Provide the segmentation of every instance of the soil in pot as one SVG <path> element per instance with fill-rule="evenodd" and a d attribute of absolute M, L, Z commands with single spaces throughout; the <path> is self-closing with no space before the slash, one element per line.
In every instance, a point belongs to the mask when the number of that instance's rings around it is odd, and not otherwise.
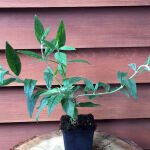
<path fill-rule="evenodd" d="M 96 128 L 96 126 L 93 115 L 91 114 L 87 114 L 89 115 L 78 115 L 78 117 L 75 123 L 73 124 L 71 123 L 70 118 L 70 117 L 66 115 L 61 117 L 61 123 L 60 128 L 62 131 L 64 140 L 65 150 L 92 150 L 93 138 L 94 132 Z"/>

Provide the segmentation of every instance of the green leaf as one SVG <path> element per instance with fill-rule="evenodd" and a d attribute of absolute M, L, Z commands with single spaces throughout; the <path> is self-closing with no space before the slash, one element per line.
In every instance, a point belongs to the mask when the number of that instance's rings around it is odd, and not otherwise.
<path fill-rule="evenodd" d="M 67 99 L 63 99 L 61 102 L 63 110 L 65 111 L 67 115 L 69 115 L 72 119 L 74 116 L 75 103 L 73 102 L 73 98 L 69 98 Z"/>
<path fill-rule="evenodd" d="M 117 74 L 118 78 L 118 80 L 121 84 L 124 79 L 125 81 L 126 76 L 127 78 L 128 73 L 126 72 L 120 72 L 120 70 Z"/>
<path fill-rule="evenodd" d="M 59 50 L 68 50 L 66 51 L 72 50 L 76 50 L 76 48 L 67 46 L 62 46 L 64 47 L 60 47 Z"/>
<path fill-rule="evenodd" d="M 120 91 L 121 92 L 126 96 L 129 98 L 130 98 L 129 94 L 126 90 L 122 88 Z"/>
<path fill-rule="evenodd" d="M 43 34 L 44 36 L 45 31 L 43 26 L 40 20 L 39 21 L 39 17 L 36 15 L 35 14 L 34 21 L 34 29 L 35 35 L 40 44 L 41 44 L 42 38 Z"/>
<path fill-rule="evenodd" d="M 58 49 L 59 48 L 65 45 L 66 39 L 65 27 L 63 22 L 61 19 L 57 32 L 56 39 L 56 44 L 58 45 Z"/>
<path fill-rule="evenodd" d="M 33 111 L 35 107 L 37 101 L 40 96 L 40 95 L 42 92 L 43 91 L 38 91 L 32 95 L 31 98 L 27 100 L 27 103 L 28 111 L 31 119 L 33 112 Z"/>
<path fill-rule="evenodd" d="M 66 87 L 70 87 L 77 82 L 83 79 L 80 77 L 71 77 L 73 78 L 68 78 L 63 80 L 63 85 Z"/>
<path fill-rule="evenodd" d="M 1 71 L 0 74 L 0 83 L 3 84 L 4 77 L 7 73 L 9 71 L 4 70 L 6 71 Z"/>
<path fill-rule="evenodd" d="M 45 61 L 45 60 L 52 62 L 57 63 L 57 62 L 50 59 L 44 59 L 46 60 L 43 59 L 39 59 L 31 62 L 32 63 L 40 61 Z"/>
<path fill-rule="evenodd" d="M 137 96 L 137 92 L 136 83 L 134 79 L 132 77 L 131 79 L 125 80 L 122 81 L 122 85 L 123 83 L 127 88 L 134 99 L 136 100 Z"/>
<path fill-rule="evenodd" d="M 93 92 L 94 92 L 94 88 L 93 84 L 90 80 L 83 78 L 83 80 L 87 88 L 91 90 Z"/>
<path fill-rule="evenodd" d="M 78 110 L 75 106 L 74 113 L 74 114 L 73 118 L 76 119 L 77 119 L 78 115 Z"/>
<path fill-rule="evenodd" d="M 141 70 L 141 73 L 143 73 L 143 72 L 148 70 L 148 68 L 145 68 Z"/>
<path fill-rule="evenodd" d="M 59 64 L 58 67 L 59 72 L 62 76 L 64 80 L 66 77 L 66 66 L 64 66 L 61 64 Z"/>
<path fill-rule="evenodd" d="M 102 106 L 99 104 L 95 104 L 91 102 L 86 102 L 84 103 L 80 103 L 76 106 L 79 107 L 93 107 Z"/>
<path fill-rule="evenodd" d="M 70 60 L 66 62 L 69 62 L 67 63 L 74 62 L 78 62 L 85 63 L 89 64 L 89 62 L 84 60 Z"/>
<path fill-rule="evenodd" d="M 15 81 L 17 79 L 13 78 L 11 78 L 3 80 L 3 83 L 0 83 L 0 87 L 1 86 L 7 85 Z"/>
<path fill-rule="evenodd" d="M 28 56 L 33 57 L 39 59 L 43 58 L 38 54 L 34 52 L 30 51 L 17 50 L 19 51 L 16 52 L 24 54 Z"/>
<path fill-rule="evenodd" d="M 60 52 L 56 52 L 55 54 L 55 58 L 58 63 L 59 63 L 58 68 L 58 69 L 60 73 L 63 77 L 64 78 L 66 78 L 66 69 L 67 61 L 67 57 L 65 53 Z"/>
<path fill-rule="evenodd" d="M 24 91 L 28 101 L 29 100 L 30 100 L 33 92 L 36 84 L 37 82 L 37 80 L 27 79 L 25 79 L 24 82 Z"/>
<path fill-rule="evenodd" d="M 135 63 L 128 64 L 129 67 L 135 71 L 136 71 L 136 63 Z"/>
<path fill-rule="evenodd" d="M 55 45 L 51 42 L 46 40 L 44 40 L 44 46 L 45 46 L 53 50 L 55 49 Z"/>
<path fill-rule="evenodd" d="M 60 103 L 64 96 L 63 94 L 56 94 L 58 95 L 53 95 L 49 98 L 48 103 L 48 116 L 50 116 L 50 115 L 53 110 L 57 105 L 59 103 Z"/>
<path fill-rule="evenodd" d="M 47 28 L 42 37 L 42 41 L 43 39 L 44 41 L 47 36 L 51 28 L 51 26 Z"/>
<path fill-rule="evenodd" d="M 150 55 L 148 58 L 147 64 L 149 65 L 150 63 Z"/>
<path fill-rule="evenodd" d="M 96 91 L 99 87 L 103 87 L 107 92 L 110 90 L 110 85 L 102 82 L 97 82 L 99 83 L 96 83 L 94 91 Z"/>
<path fill-rule="evenodd" d="M 47 90 L 43 93 L 39 96 L 45 95 L 58 94 L 59 93 L 59 89 L 58 88 L 54 88 L 51 90 Z"/>
<path fill-rule="evenodd" d="M 55 58 L 58 63 L 64 65 L 62 66 L 66 66 L 67 62 L 67 57 L 65 53 L 60 52 L 56 52 L 55 54 Z"/>
<path fill-rule="evenodd" d="M 54 51 L 54 49 L 49 49 L 51 48 L 47 47 L 45 49 L 45 57 L 46 57 L 53 53 Z"/>
<path fill-rule="evenodd" d="M 58 75 L 57 74 L 59 70 L 57 68 L 54 73 L 54 75 Z"/>
<path fill-rule="evenodd" d="M 76 92 L 80 90 L 81 92 L 82 88 L 81 86 L 77 86 L 75 87 L 71 90 L 70 96 L 73 97 Z"/>
<path fill-rule="evenodd" d="M 53 80 L 53 73 L 52 73 L 50 68 L 48 67 L 44 72 L 44 79 L 46 83 L 47 88 L 50 89 L 51 89 L 52 84 Z"/>
<path fill-rule="evenodd" d="M 38 121 L 40 111 L 43 110 L 48 103 L 48 100 L 50 96 L 46 96 L 44 97 L 43 97 L 40 103 L 40 105 L 38 111 L 36 115 L 36 120 Z"/>
<path fill-rule="evenodd" d="M 21 64 L 20 59 L 16 52 L 7 41 L 6 43 L 6 50 L 5 50 L 7 62 L 12 72 L 16 74 L 18 76 L 20 74 L 21 70 Z"/>

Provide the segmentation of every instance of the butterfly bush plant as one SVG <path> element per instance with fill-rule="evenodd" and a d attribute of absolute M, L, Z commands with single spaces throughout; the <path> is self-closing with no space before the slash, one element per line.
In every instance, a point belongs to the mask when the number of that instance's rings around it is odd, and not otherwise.
<path fill-rule="evenodd" d="M 119 72 L 117 74 L 120 85 L 114 88 L 110 88 L 110 85 L 105 83 L 99 82 L 94 85 L 91 81 L 83 77 L 76 77 L 66 78 L 66 72 L 67 64 L 72 62 L 89 63 L 84 60 L 67 60 L 67 56 L 65 51 L 75 51 L 76 49 L 69 46 L 65 46 L 66 40 L 66 36 L 64 24 L 62 20 L 61 20 L 58 28 L 56 37 L 52 41 L 45 40 L 51 28 L 51 26 L 45 30 L 42 24 L 37 15 L 35 15 L 34 22 L 34 27 L 35 35 L 41 47 L 41 53 L 40 55 L 34 52 L 30 51 L 21 50 L 15 51 L 11 45 L 6 41 L 6 50 L 5 50 L 7 62 L 9 67 L 13 73 L 11 73 L 0 65 L 0 85 L 2 86 L 7 85 L 13 82 L 17 82 L 24 85 L 24 92 L 27 98 L 27 104 L 28 110 L 30 117 L 32 117 L 33 111 L 36 105 L 37 100 L 40 98 L 40 105 L 37 109 L 36 120 L 38 120 L 39 115 L 40 111 L 46 107 L 48 107 L 48 115 L 49 117 L 53 110 L 60 102 L 63 109 L 66 114 L 70 116 L 71 123 L 75 121 L 78 115 L 78 107 L 96 107 L 100 105 L 92 102 L 93 99 L 98 96 L 101 97 L 107 94 L 111 94 L 119 91 L 129 97 L 129 93 L 135 100 L 137 97 L 137 92 L 136 83 L 133 77 L 140 72 L 146 71 L 150 71 L 150 66 L 149 68 L 150 60 L 150 56 L 144 64 L 137 67 L 135 63 L 129 64 L 129 65 L 135 72 L 127 79 L 127 72 Z M 33 62 L 41 61 L 46 64 L 45 72 L 43 72 L 46 88 L 41 88 L 36 85 L 37 80 L 31 79 L 22 79 L 19 77 L 21 70 L 21 62 L 19 57 L 17 53 L 21 53 L 37 59 Z M 88 96 L 87 102 L 80 102 L 79 98 L 84 96 Z M 52 84 L 55 79 L 59 85 L 56 87 L 52 87 Z M 56 63 L 58 67 L 53 70 L 51 66 L 52 63 Z M 75 84 L 78 82 L 82 80 L 85 86 L 77 85 Z M 49 56 L 54 52 L 54 58 L 49 60 Z M 98 92 L 98 88 L 104 88 L 103 92 Z M 58 79 L 58 74 L 62 75 L 62 80 Z M 5 75 L 10 76 L 10 78 L 6 78 Z M 76 92 L 80 90 L 81 92 Z M 79 95 L 78 93 L 83 93 Z"/>

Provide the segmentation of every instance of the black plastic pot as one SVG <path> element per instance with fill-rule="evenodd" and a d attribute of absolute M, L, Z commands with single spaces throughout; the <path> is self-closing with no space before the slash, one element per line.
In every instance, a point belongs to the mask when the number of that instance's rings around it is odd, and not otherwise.
<path fill-rule="evenodd" d="M 94 132 L 96 128 L 96 125 L 94 120 L 94 116 L 91 114 L 87 114 L 89 115 L 78 115 L 78 117 L 76 121 L 75 120 L 75 124 L 71 124 L 69 116 L 62 116 L 61 119 L 60 129 L 62 130 L 64 141 L 65 150 L 92 150 L 93 138 Z"/>
<path fill-rule="evenodd" d="M 80 130 L 64 131 L 62 130 L 64 140 L 65 150 L 92 150 L 93 139 L 94 131 L 95 130 Z"/>

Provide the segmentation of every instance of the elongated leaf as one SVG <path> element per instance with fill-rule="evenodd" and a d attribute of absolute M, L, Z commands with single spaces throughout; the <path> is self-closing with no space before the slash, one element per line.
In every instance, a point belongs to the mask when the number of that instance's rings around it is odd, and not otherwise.
<path fill-rule="evenodd" d="M 126 96 L 129 98 L 130 98 L 129 94 L 126 90 L 122 88 L 120 91 L 121 92 Z"/>
<path fill-rule="evenodd" d="M 150 55 L 148 58 L 147 64 L 149 65 L 150 63 Z"/>
<path fill-rule="evenodd" d="M 95 104 L 91 102 L 86 102 L 84 103 L 80 103 L 76 106 L 79 107 L 93 107 L 102 106 L 99 104 Z"/>
<path fill-rule="evenodd" d="M 56 52 L 55 54 L 55 58 L 58 63 L 64 66 L 66 66 L 67 62 L 67 57 L 65 53 L 60 52 Z"/>
<path fill-rule="evenodd" d="M 40 105 L 38 111 L 36 115 L 36 120 L 38 121 L 40 111 L 43 110 L 48 103 L 49 97 L 51 96 L 46 96 L 44 97 L 43 97 L 40 103 Z"/>
<path fill-rule="evenodd" d="M 66 39 L 65 27 L 63 21 L 61 20 L 58 28 L 56 37 L 56 41 L 58 48 L 59 48 L 65 45 Z"/>
<path fill-rule="evenodd" d="M 0 83 L 3 84 L 4 77 L 8 71 L 4 70 L 6 71 L 0 71 Z"/>
<path fill-rule="evenodd" d="M 83 80 L 87 88 L 94 92 L 94 88 L 93 84 L 90 80 L 83 78 Z"/>
<path fill-rule="evenodd" d="M 80 77 L 71 77 L 73 78 L 68 78 L 63 80 L 63 85 L 66 87 L 70 87 L 77 82 L 83 79 Z"/>
<path fill-rule="evenodd" d="M 64 47 L 60 47 L 59 50 L 67 50 L 68 51 L 72 50 L 76 50 L 76 48 L 67 46 L 62 46 Z"/>
<path fill-rule="evenodd" d="M 148 68 L 145 68 L 141 70 L 141 73 L 143 73 L 143 72 L 148 70 Z"/>
<path fill-rule="evenodd" d="M 49 49 L 51 48 L 47 47 L 45 49 L 45 57 L 49 56 L 50 55 L 54 52 L 54 49 Z"/>
<path fill-rule="evenodd" d="M 28 56 L 33 57 L 39 59 L 43 58 L 38 54 L 34 52 L 30 51 L 17 50 L 19 51 L 16 52 L 24 54 Z"/>
<path fill-rule="evenodd" d="M 59 93 L 59 89 L 57 88 L 53 88 L 52 90 L 48 90 L 40 95 L 40 96 L 44 95 L 48 95 L 55 94 Z"/>
<path fill-rule="evenodd" d="M 96 83 L 94 91 L 96 91 L 99 87 L 103 87 L 107 92 L 110 90 L 110 85 L 102 82 L 97 82 L 99 83 Z"/>
<path fill-rule="evenodd" d="M 120 70 L 117 74 L 118 78 L 118 80 L 121 84 L 124 79 L 125 81 L 126 76 L 127 78 L 128 73 L 126 72 L 120 72 Z"/>
<path fill-rule="evenodd" d="M 49 98 L 48 103 L 48 116 L 50 116 L 50 115 L 53 110 L 57 105 L 59 103 L 60 103 L 64 96 L 63 94 L 56 94 L 58 95 L 53 95 Z"/>
<path fill-rule="evenodd" d="M 61 102 L 63 110 L 65 111 L 67 115 L 69 115 L 72 119 L 74 116 L 75 103 L 74 103 L 72 98 L 67 98 L 69 99 L 63 99 Z"/>
<path fill-rule="evenodd" d="M 18 76 L 20 74 L 21 70 L 21 64 L 20 59 L 16 52 L 7 41 L 6 43 L 6 50 L 5 50 L 7 62 L 12 72 L 16 74 Z"/>
<path fill-rule="evenodd" d="M 70 95 L 72 98 L 77 91 L 81 91 L 82 89 L 82 87 L 81 86 L 77 86 L 73 88 Z"/>
<path fill-rule="evenodd" d="M 66 77 L 66 66 L 65 66 L 61 64 L 58 65 L 58 70 L 61 75 L 62 75 L 63 79 L 67 78 Z"/>
<path fill-rule="evenodd" d="M 127 80 L 122 81 L 122 82 L 127 88 L 134 99 L 136 100 L 137 96 L 137 90 L 135 80 L 132 78 Z"/>
<path fill-rule="evenodd" d="M 53 73 L 52 73 L 50 68 L 48 67 L 44 72 L 44 79 L 46 83 L 47 88 L 50 89 L 51 89 L 52 84 L 53 80 Z"/>
<path fill-rule="evenodd" d="M 3 80 L 3 83 L 0 83 L 0 87 L 1 86 L 7 85 L 15 81 L 17 79 L 13 78 L 11 78 Z"/>
<path fill-rule="evenodd" d="M 67 63 L 74 62 L 78 62 L 85 63 L 89 64 L 89 62 L 84 60 L 70 60 L 66 62 L 69 62 Z"/>
<path fill-rule="evenodd" d="M 136 63 L 135 63 L 128 64 L 129 67 L 135 71 L 136 71 Z"/>
<path fill-rule="evenodd" d="M 45 31 L 43 26 L 40 20 L 39 21 L 39 17 L 36 15 L 35 14 L 34 21 L 34 30 L 36 37 L 40 44 L 41 44 L 42 38 L 43 34 L 44 36 Z"/>
<path fill-rule="evenodd" d="M 50 59 L 44 59 L 46 60 L 42 59 L 37 59 L 39 60 L 32 61 L 31 63 L 42 61 L 46 61 L 45 60 L 52 62 L 57 63 L 57 62 Z"/>
<path fill-rule="evenodd" d="M 25 79 L 24 82 L 24 91 L 28 101 L 29 100 L 30 100 L 33 92 L 36 84 L 37 82 L 37 80 L 27 79 Z"/>
<path fill-rule="evenodd" d="M 51 28 L 51 26 L 47 28 L 42 37 L 42 41 L 43 39 L 44 41 L 47 36 Z"/>
<path fill-rule="evenodd" d="M 41 91 L 37 91 L 37 92 L 33 94 L 29 100 L 27 100 L 27 103 L 28 111 L 31 119 L 33 112 L 33 111 L 35 107 L 37 101 L 40 96 L 40 94 L 43 92 Z"/>
<path fill-rule="evenodd" d="M 75 106 L 74 113 L 73 119 L 74 118 L 76 120 L 78 116 L 78 110 Z"/>
<path fill-rule="evenodd" d="M 53 50 L 55 49 L 55 45 L 51 42 L 46 40 L 44 40 L 44 45 L 49 48 Z"/>

